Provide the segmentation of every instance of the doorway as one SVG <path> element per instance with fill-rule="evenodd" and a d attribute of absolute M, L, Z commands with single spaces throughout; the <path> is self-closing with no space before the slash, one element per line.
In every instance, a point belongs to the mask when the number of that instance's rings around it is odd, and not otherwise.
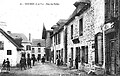
<path fill-rule="evenodd" d="M 120 50 L 117 49 L 119 45 L 117 44 L 118 42 L 117 38 L 115 33 L 109 33 L 111 34 L 107 34 L 106 37 L 106 51 L 105 49 L 106 53 L 105 52 L 106 56 L 105 54 L 106 58 L 105 56 L 106 60 L 105 65 L 106 63 L 105 67 L 106 65 L 106 72 L 107 74 L 111 74 L 114 75 L 118 73 L 118 71 L 119 65 L 118 67 L 119 61 L 119 57 L 118 59 L 119 55 L 118 51 Z"/>
<path fill-rule="evenodd" d="M 71 48 L 71 58 L 72 62 L 71 63 L 71 67 L 73 67 L 73 48 Z"/>
<path fill-rule="evenodd" d="M 110 68 L 111 74 L 116 74 L 116 56 L 115 43 L 116 41 L 112 39 L 110 41 L 110 50 L 111 54 L 110 55 L 111 59 L 110 64 Z"/>

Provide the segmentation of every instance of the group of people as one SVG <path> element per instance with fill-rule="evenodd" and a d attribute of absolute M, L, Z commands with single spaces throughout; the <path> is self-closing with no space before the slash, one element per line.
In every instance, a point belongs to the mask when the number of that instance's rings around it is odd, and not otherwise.
<path fill-rule="evenodd" d="M 58 58 L 56 59 L 57 61 L 57 66 L 63 65 L 63 61 L 62 58 Z"/>
<path fill-rule="evenodd" d="M 37 58 L 36 60 L 35 56 L 31 56 L 33 57 L 31 59 L 29 55 L 27 58 L 23 57 L 21 57 L 20 61 L 20 65 L 21 71 L 23 67 L 25 71 L 27 67 L 30 68 L 32 68 L 31 65 L 35 66 L 35 63 L 38 59 L 38 63 L 40 59 Z M 44 64 L 45 60 L 45 58 L 43 57 L 41 62 Z M 32 65 L 31 63 L 32 60 Z"/>
<path fill-rule="evenodd" d="M 3 69 L 5 69 L 9 71 L 10 71 L 10 62 L 8 57 L 7 60 L 5 58 L 2 65 Z"/>

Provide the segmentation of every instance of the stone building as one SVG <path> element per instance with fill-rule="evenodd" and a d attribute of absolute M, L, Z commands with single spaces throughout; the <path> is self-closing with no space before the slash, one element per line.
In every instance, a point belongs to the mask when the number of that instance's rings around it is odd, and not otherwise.
<path fill-rule="evenodd" d="M 51 30 L 46 30 L 45 25 L 44 27 L 44 23 L 43 25 L 42 38 L 43 39 L 45 39 L 45 56 L 47 61 L 51 61 L 51 45 L 52 43 L 51 36 L 53 33 L 53 31 Z"/>
<path fill-rule="evenodd" d="M 68 20 L 67 24 L 66 22 L 67 30 L 67 42 L 68 58 L 68 66 L 70 65 L 69 58 L 71 58 L 73 60 L 72 65 L 74 69 L 75 65 L 76 64 L 79 64 L 78 69 L 83 69 L 84 66 L 84 70 L 89 73 L 92 71 L 95 71 L 93 67 L 94 66 L 101 67 L 102 69 L 101 65 L 103 64 L 104 57 L 103 59 L 103 47 L 102 38 L 103 36 L 102 31 L 103 33 L 102 28 L 104 24 L 104 0 L 79 0 L 74 3 L 74 5 L 76 8 L 73 13 Z M 78 62 L 76 63 L 75 60 L 76 57 L 78 57 Z M 96 48 L 96 41 L 98 42 Z M 97 41 L 96 39 L 97 37 Z"/>
<path fill-rule="evenodd" d="M 119 29 L 120 23 L 119 25 L 120 21 L 120 1 L 118 0 L 105 0 L 105 22 L 104 26 L 105 40 L 105 63 L 106 73 L 108 74 L 112 74 L 117 75 L 115 74 L 120 74 L 120 27 Z"/>
<path fill-rule="evenodd" d="M 65 51 L 65 45 L 64 47 L 65 42 L 64 39 L 65 35 L 64 37 L 65 33 L 64 30 L 65 32 L 64 28 L 65 26 L 64 25 L 66 21 L 67 20 L 61 19 L 56 23 L 57 24 L 51 27 L 53 30 L 53 34 L 51 36 L 52 42 L 51 51 L 53 51 L 54 55 L 53 60 L 54 58 L 54 63 L 56 63 L 56 59 L 61 58 L 63 62 L 64 65 L 65 63 L 65 54 L 66 56 Z"/>

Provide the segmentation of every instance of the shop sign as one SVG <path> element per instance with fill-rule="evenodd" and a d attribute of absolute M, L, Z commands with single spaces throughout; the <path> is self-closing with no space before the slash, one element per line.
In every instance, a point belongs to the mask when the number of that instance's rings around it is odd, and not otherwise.
<path fill-rule="evenodd" d="M 114 26 L 114 22 L 110 23 L 108 23 L 104 25 L 104 29 L 107 30 L 113 27 Z"/>

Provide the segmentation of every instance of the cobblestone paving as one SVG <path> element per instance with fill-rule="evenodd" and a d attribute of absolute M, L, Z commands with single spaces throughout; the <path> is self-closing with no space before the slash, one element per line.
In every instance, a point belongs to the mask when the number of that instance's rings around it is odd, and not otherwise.
<path fill-rule="evenodd" d="M 87 75 L 87 74 L 83 72 L 78 72 L 78 74 L 76 69 L 71 70 L 66 67 L 62 67 L 62 66 L 59 67 L 54 64 L 48 63 L 44 64 L 38 63 L 34 66 L 31 66 L 33 67 L 26 70 L 22 70 L 22 72 L 20 69 L 16 68 L 12 68 L 10 73 L 0 73 L 0 76 L 97 76 L 95 75 Z"/>
<path fill-rule="evenodd" d="M 18 69 L 14 68 L 16 69 L 11 69 L 11 71 L 8 75 L 8 73 L 0 73 L 0 76 L 69 76 L 69 73 L 64 71 L 64 70 L 61 69 L 57 67 L 53 66 L 52 66 L 48 63 L 44 64 L 38 63 L 36 64 L 38 65 L 32 66 L 33 67 L 26 70 L 22 70 L 21 72 L 21 70 L 17 68 Z"/>

